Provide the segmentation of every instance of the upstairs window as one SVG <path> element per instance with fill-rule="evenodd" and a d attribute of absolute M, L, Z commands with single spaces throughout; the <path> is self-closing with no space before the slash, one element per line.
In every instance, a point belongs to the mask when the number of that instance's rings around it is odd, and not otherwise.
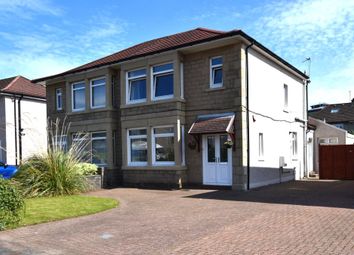
<path fill-rule="evenodd" d="M 90 81 L 91 93 L 91 107 L 92 109 L 105 107 L 106 105 L 106 82 L 105 78 L 97 78 L 99 79 L 94 79 Z"/>
<path fill-rule="evenodd" d="M 130 103 L 134 103 L 145 102 L 146 100 L 146 69 L 139 69 L 141 70 L 136 70 L 127 72 L 127 102 Z"/>
<path fill-rule="evenodd" d="M 210 88 L 219 88 L 223 86 L 223 72 L 222 68 L 223 64 L 223 58 L 221 57 L 214 57 L 210 59 Z"/>
<path fill-rule="evenodd" d="M 165 64 L 152 67 L 152 80 L 153 84 L 152 89 L 153 87 L 152 95 L 155 100 L 172 98 L 174 93 L 173 71 L 173 65 L 174 64 L 170 63 L 169 64 Z"/>
<path fill-rule="evenodd" d="M 72 86 L 72 110 L 75 111 L 81 111 L 85 110 L 85 84 L 82 80 L 82 82 L 73 83 Z"/>
<path fill-rule="evenodd" d="M 63 89 L 60 88 L 56 89 L 56 110 L 59 111 L 63 109 L 62 106 L 62 90 Z"/>
<path fill-rule="evenodd" d="M 288 96 L 288 85 L 286 84 L 285 83 L 283 87 L 284 99 L 284 110 L 287 111 L 288 109 L 288 102 L 289 104 L 288 99 L 289 99 Z"/>

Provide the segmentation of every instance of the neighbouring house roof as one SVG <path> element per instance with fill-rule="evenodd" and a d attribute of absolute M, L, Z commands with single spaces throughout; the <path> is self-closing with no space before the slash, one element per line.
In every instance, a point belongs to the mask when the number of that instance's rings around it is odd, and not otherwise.
<path fill-rule="evenodd" d="M 175 34 L 159 38 L 138 44 L 113 54 L 91 62 L 67 71 L 59 74 L 54 75 L 33 80 L 35 82 L 48 80 L 69 74 L 85 71 L 90 69 L 117 63 L 133 59 L 163 52 L 170 50 L 177 49 L 224 38 L 239 35 L 251 42 L 278 60 L 303 77 L 309 79 L 306 75 L 268 49 L 240 30 L 220 31 L 204 28 L 197 28 L 195 29 Z"/>
<path fill-rule="evenodd" d="M 193 135 L 196 134 L 206 134 L 223 133 L 227 133 L 232 134 L 234 131 L 234 122 L 235 116 L 232 112 L 232 114 L 228 114 L 208 115 L 204 115 L 198 116 L 197 120 L 193 123 L 188 133 Z"/>
<path fill-rule="evenodd" d="M 14 77 L 6 78 L 0 80 L 0 92 L 14 94 L 33 97 L 42 98 L 46 98 L 46 91 L 44 86 L 36 84 L 32 82 L 28 79 L 24 77 L 20 76 L 16 76 Z"/>
<path fill-rule="evenodd" d="M 316 110 L 309 110 L 308 115 L 314 118 L 319 119 L 328 123 L 337 123 L 354 122 L 354 102 L 349 102 L 351 103 L 333 104 L 328 104 L 323 107 L 323 108 Z"/>

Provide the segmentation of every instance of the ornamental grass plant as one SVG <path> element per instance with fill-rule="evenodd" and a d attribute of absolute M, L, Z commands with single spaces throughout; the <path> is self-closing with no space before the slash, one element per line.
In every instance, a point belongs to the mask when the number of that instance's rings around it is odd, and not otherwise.
<path fill-rule="evenodd" d="M 66 140 L 70 126 L 65 120 L 61 123 L 59 119 L 54 122 L 48 121 L 48 149 L 44 153 L 36 154 L 30 157 L 23 162 L 14 178 L 15 181 L 25 197 L 34 197 L 53 196 L 70 195 L 75 194 L 89 190 L 89 185 L 84 175 L 78 171 L 77 165 L 84 161 L 88 157 L 90 152 L 87 148 L 89 144 L 88 134 L 83 133 L 77 134 L 78 139 L 74 139 L 70 147 L 67 147 Z"/>

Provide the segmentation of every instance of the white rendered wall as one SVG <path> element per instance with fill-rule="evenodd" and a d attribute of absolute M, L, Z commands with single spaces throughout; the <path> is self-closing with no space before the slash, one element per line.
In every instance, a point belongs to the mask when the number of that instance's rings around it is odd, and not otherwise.
<path fill-rule="evenodd" d="M 22 144 L 22 160 L 35 153 L 39 153 L 45 151 L 47 147 L 47 134 L 46 127 L 47 123 L 46 118 L 46 103 L 27 99 L 21 99 L 21 124 L 23 129 Z M 5 101 L 6 127 L 6 163 L 11 165 L 15 164 L 15 131 L 14 108 L 14 104 L 12 99 L 6 96 Z M 18 157 L 19 155 L 19 140 L 17 137 L 17 145 Z M 16 101 L 16 111 L 18 114 L 18 105 Z M 16 124 L 18 130 L 18 119 Z"/>
<path fill-rule="evenodd" d="M 297 179 L 304 177 L 304 134 L 303 123 L 296 122 L 295 118 L 306 120 L 304 108 L 305 100 L 304 86 L 302 81 L 281 68 L 251 49 L 249 52 L 249 99 L 250 121 L 250 166 L 251 170 L 250 187 L 255 187 Z M 291 157 L 289 132 L 297 132 L 297 155 L 295 158 Z M 264 155 L 261 159 L 259 156 L 259 133 L 263 133 L 264 141 Z M 285 110 L 284 103 L 284 84 L 288 85 L 288 106 Z M 281 171 L 279 164 L 280 157 L 284 157 L 287 166 Z"/>
<path fill-rule="evenodd" d="M 14 104 L 11 98 L 7 97 L 5 97 L 5 119 L 6 133 L 6 144 L 3 144 L 3 146 L 6 151 L 6 156 L 4 159 L 8 165 L 9 164 L 14 165 L 15 163 L 15 135 L 14 108 Z"/>
<path fill-rule="evenodd" d="M 30 101 L 31 100 L 22 99 L 21 104 L 21 114 L 23 133 L 25 134 L 22 138 L 22 147 L 23 149 L 22 158 L 25 159 L 35 153 L 45 152 L 47 148 L 47 129 L 46 131 L 47 121 L 46 102 Z"/>

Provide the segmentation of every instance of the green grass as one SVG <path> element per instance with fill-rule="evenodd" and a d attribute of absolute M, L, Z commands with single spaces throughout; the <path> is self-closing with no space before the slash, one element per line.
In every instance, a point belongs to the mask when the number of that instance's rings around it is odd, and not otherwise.
<path fill-rule="evenodd" d="M 114 200 L 116 199 L 98 197 L 75 195 L 70 196 L 46 197 L 25 199 L 25 203 L 26 207 L 25 215 L 21 222 L 19 226 L 24 226 L 59 220 L 92 214 L 114 208 L 118 206 L 118 201 Z"/>

